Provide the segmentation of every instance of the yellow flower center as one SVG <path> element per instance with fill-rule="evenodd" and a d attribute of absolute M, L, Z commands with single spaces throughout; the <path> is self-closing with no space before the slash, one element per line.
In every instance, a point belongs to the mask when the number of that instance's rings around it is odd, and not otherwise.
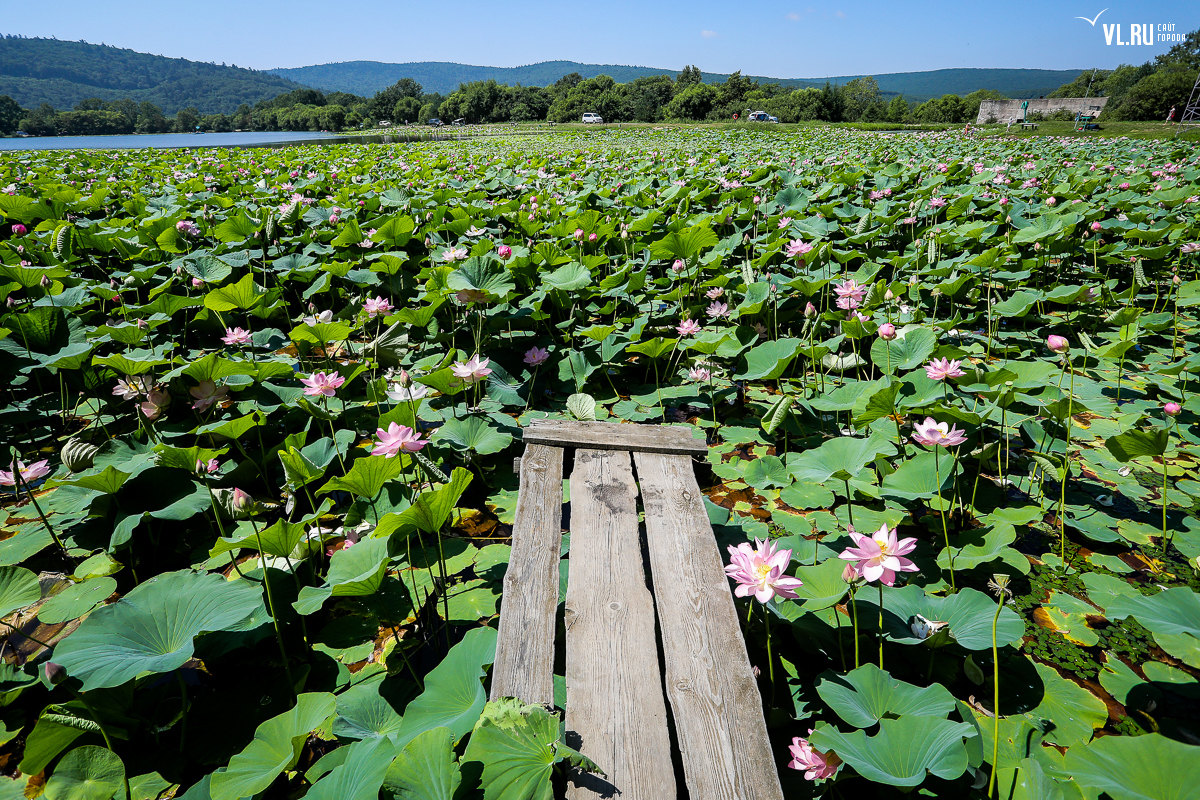
<path fill-rule="evenodd" d="M 772 568 L 769 564 L 764 562 L 759 564 L 755 569 L 755 573 L 758 579 L 761 580 L 765 579 L 771 572 Z"/>

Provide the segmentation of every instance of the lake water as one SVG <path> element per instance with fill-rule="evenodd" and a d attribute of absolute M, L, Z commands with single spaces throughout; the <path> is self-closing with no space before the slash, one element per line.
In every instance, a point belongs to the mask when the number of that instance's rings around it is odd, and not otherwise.
<path fill-rule="evenodd" d="M 9 150 L 110 149 L 151 148 L 262 147 L 274 147 L 308 143 L 327 144 L 356 142 L 365 143 L 393 143 L 454 138 L 449 134 L 437 134 L 417 130 L 409 135 L 404 133 L 362 136 L 316 132 L 248 132 L 149 134 L 92 136 L 69 136 L 10 138 L 0 138 L 0 151 Z"/>

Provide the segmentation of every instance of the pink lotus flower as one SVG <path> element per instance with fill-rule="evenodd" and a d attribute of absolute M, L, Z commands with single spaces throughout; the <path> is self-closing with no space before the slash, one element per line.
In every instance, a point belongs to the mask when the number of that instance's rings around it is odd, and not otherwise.
<path fill-rule="evenodd" d="M 537 367 L 549 359 L 549 354 L 548 350 L 543 348 L 533 347 L 524 354 L 524 364 Z"/>
<path fill-rule="evenodd" d="M 465 248 L 451 247 L 442 252 L 442 259 L 447 262 L 452 262 L 465 259 L 468 255 L 468 250 Z"/>
<path fill-rule="evenodd" d="M 492 371 L 488 366 L 490 359 L 482 358 L 476 354 L 465 362 L 457 362 L 452 365 L 452 373 L 467 384 L 472 384 L 486 378 Z"/>
<path fill-rule="evenodd" d="M 946 422 L 936 422 L 932 417 L 927 417 L 924 422 L 915 424 L 912 439 L 919 444 L 927 446 L 941 446 L 945 448 L 959 445 L 966 441 L 965 432 L 955 427 L 948 427 Z"/>
<path fill-rule="evenodd" d="M 700 332 L 703 328 L 696 321 L 689 319 L 684 319 L 676 328 L 677 333 L 681 336 L 689 336 L 694 335 Z"/>
<path fill-rule="evenodd" d="M 1200 252 L 1200 242 L 1195 242 L 1191 243 L 1187 243 L 1182 246 L 1180 250 L 1181 254 L 1187 255 Z"/>
<path fill-rule="evenodd" d="M 17 460 L 10 471 L 0 470 L 0 485 L 7 486 L 15 486 L 18 473 L 22 482 L 26 484 L 49 475 L 52 471 L 47 460 L 41 460 L 27 466 L 23 461 Z"/>
<path fill-rule="evenodd" d="M 316 315 L 310 315 L 303 318 L 302 321 L 309 326 L 314 326 L 318 324 L 328 323 L 333 320 L 333 310 L 325 310 Z M 315 310 L 311 305 L 309 310 Z"/>
<path fill-rule="evenodd" d="M 1097 221 L 1093 221 L 1090 226 L 1091 231 L 1096 232 L 1100 232 L 1102 228 L 1101 222 Z"/>
<path fill-rule="evenodd" d="M 498 256 L 502 259 L 507 260 L 512 256 L 512 250 L 510 246 L 502 244 L 498 246 L 496 251 Z"/>
<path fill-rule="evenodd" d="M 1047 337 L 1046 344 L 1049 349 L 1056 353 L 1066 353 L 1070 348 L 1069 342 L 1062 336 L 1052 334 Z"/>
<path fill-rule="evenodd" d="M 321 395 L 327 397 L 334 397 L 337 390 L 346 380 L 336 372 L 326 374 L 324 371 L 314 373 L 307 378 L 301 379 L 301 383 L 305 386 L 304 394 L 308 396 L 316 396 Z"/>
<path fill-rule="evenodd" d="M 189 220 L 181 220 L 176 223 L 176 229 L 178 232 L 190 237 L 195 237 L 200 235 L 200 228 L 193 222 Z"/>
<path fill-rule="evenodd" d="M 204 475 L 214 473 L 219 470 L 219 463 L 216 458 L 212 458 L 207 463 L 199 459 L 196 461 L 195 470 L 198 475 Z"/>
<path fill-rule="evenodd" d="M 947 204 L 944 198 L 938 197 L 934 197 L 930 202 L 930 207 L 935 209 L 943 207 Z"/>
<path fill-rule="evenodd" d="M 800 580 L 783 574 L 791 559 L 792 550 L 776 550 L 777 545 L 773 542 L 756 539 L 754 548 L 746 541 L 735 547 L 729 545 L 730 564 L 725 567 L 725 573 L 739 584 L 735 590 L 735 596 L 746 597 L 752 594 L 761 603 L 767 603 L 776 595 L 788 599 L 795 599 L 799 597 L 793 589 L 803 584 Z"/>
<path fill-rule="evenodd" d="M 685 262 L 681 259 L 676 259 L 673 263 L 671 268 L 673 272 L 678 273 L 682 272 L 685 268 Z"/>
<path fill-rule="evenodd" d="M 785 252 L 788 258 L 795 258 L 808 253 L 813 249 L 813 245 L 807 243 L 801 240 L 797 239 L 789 242 Z"/>
<path fill-rule="evenodd" d="M 220 340 L 227 345 L 242 345 L 251 342 L 251 333 L 239 327 L 233 328 L 226 328 L 226 335 Z"/>
<path fill-rule="evenodd" d="M 393 310 L 392 304 L 380 296 L 373 298 L 369 298 L 364 301 L 364 309 L 367 313 L 370 320 L 379 315 L 385 315 L 389 313 Z"/>
<path fill-rule="evenodd" d="M 932 380 L 939 381 L 951 378 L 964 376 L 966 373 L 961 370 L 961 361 L 945 359 L 934 359 L 924 366 L 927 376 Z"/>
<path fill-rule="evenodd" d="M 580 228 L 576 229 L 573 235 L 576 240 L 582 240 L 584 236 L 584 230 Z"/>
<path fill-rule="evenodd" d="M 117 383 L 112 392 L 113 396 L 118 396 L 126 400 L 133 400 L 149 391 L 150 387 L 148 379 L 144 376 L 131 377 L 118 379 Z"/>
<path fill-rule="evenodd" d="M 730 316 L 727 304 L 722 302 L 714 302 L 707 307 L 706 312 L 709 316 L 716 319 Z"/>
<path fill-rule="evenodd" d="M 897 338 L 897 332 L 893 323 L 885 323 L 879 327 L 878 332 L 880 338 L 886 341 L 891 341 Z"/>
<path fill-rule="evenodd" d="M 378 442 L 372 450 L 372 455 L 380 455 L 390 458 L 402 452 L 412 453 L 421 450 L 429 441 L 420 439 L 419 434 L 410 428 L 391 422 L 386 430 L 381 428 L 376 430 L 376 435 Z"/>
<path fill-rule="evenodd" d="M 222 386 L 218 388 L 212 380 L 201 381 L 198 386 L 190 388 L 189 392 L 195 401 L 192 405 L 193 409 L 203 412 L 215 403 L 225 399 L 228 393 L 228 387 Z"/>
<path fill-rule="evenodd" d="M 689 379 L 693 381 L 706 382 L 711 379 L 711 373 L 707 368 L 697 367 L 689 370 Z"/>
<path fill-rule="evenodd" d="M 1169 416 L 1175 416 L 1181 413 L 1182 407 L 1179 403 L 1173 402 L 1169 402 L 1164 405 L 1164 413 Z"/>
<path fill-rule="evenodd" d="M 203 287 L 204 281 L 198 278 L 191 278 L 191 284 L 193 288 L 199 288 Z"/>
<path fill-rule="evenodd" d="M 814 749 L 808 741 L 800 737 L 794 737 L 789 748 L 792 758 L 788 765 L 789 768 L 804 772 L 805 779 L 812 781 L 829 778 L 836 773 L 842 761 L 834 752 L 822 753 Z"/>
<path fill-rule="evenodd" d="M 12 236 L 23 236 L 27 233 L 27 229 L 25 225 L 18 223 L 14 223 L 11 228 Z"/>
<path fill-rule="evenodd" d="M 1055 206 L 1057 203 L 1057 197 L 1052 196 L 1048 198 L 1045 201 L 1048 206 Z"/>
<path fill-rule="evenodd" d="M 782 230 L 789 226 L 793 220 L 789 217 L 785 216 L 780 218 L 777 225 L 777 229 Z"/>
<path fill-rule="evenodd" d="M 166 409 L 170 404 L 171 398 L 168 392 L 160 388 L 151 389 L 147 394 L 147 399 L 138 406 L 145 417 L 150 420 L 154 420 L 160 416 L 162 411 Z"/>
<path fill-rule="evenodd" d="M 706 292 L 706 297 L 710 299 L 714 300 L 724 295 L 724 289 L 721 287 L 714 287 Z"/>
<path fill-rule="evenodd" d="M 893 586 L 897 572 L 918 572 L 919 570 L 911 560 L 903 557 L 915 549 L 917 540 L 913 537 L 897 541 L 897 531 L 885 524 L 871 536 L 859 535 L 851 526 L 847 531 L 856 545 L 839 553 L 839 558 L 852 562 L 856 572 L 868 582 L 881 581 L 884 585 Z"/>

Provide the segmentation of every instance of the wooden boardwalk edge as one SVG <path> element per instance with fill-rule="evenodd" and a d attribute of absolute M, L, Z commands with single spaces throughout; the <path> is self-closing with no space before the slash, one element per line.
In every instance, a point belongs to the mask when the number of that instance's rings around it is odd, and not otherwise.
<path fill-rule="evenodd" d="M 664 652 L 667 695 L 670 700 L 690 797 L 699 800 L 782 800 L 783 795 L 766 728 L 760 695 L 752 671 L 722 561 L 689 457 L 640 452 L 634 454 L 642 494 L 656 605 Z"/>
<path fill-rule="evenodd" d="M 535 420 L 521 432 L 525 443 L 604 450 L 616 450 L 704 456 L 708 452 L 705 440 L 693 438 L 689 428 L 602 422 L 579 422 L 567 420 Z"/>
<path fill-rule="evenodd" d="M 492 672 L 491 698 L 516 697 L 527 703 L 554 706 L 553 665 L 561 547 L 563 449 L 534 444 L 527 446 L 521 465 L 520 487 L 513 525 L 511 558 L 503 582 L 503 591 L 496 656 Z"/>

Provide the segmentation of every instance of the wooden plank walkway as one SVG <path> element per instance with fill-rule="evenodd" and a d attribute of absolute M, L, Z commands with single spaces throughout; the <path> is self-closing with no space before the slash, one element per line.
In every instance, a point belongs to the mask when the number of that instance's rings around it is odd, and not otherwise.
<path fill-rule="evenodd" d="M 605 777 L 574 775 L 566 796 L 572 800 L 619 797 L 623 800 L 673 800 L 677 795 L 664 696 L 669 699 L 688 792 L 692 800 L 783 800 L 755 681 L 721 558 L 689 457 L 706 451 L 703 442 L 691 438 L 688 429 L 614 423 L 539 421 L 525 430 L 526 451 L 520 462 L 521 484 L 513 530 L 513 552 L 505 582 L 491 697 L 514 696 L 531 703 L 551 704 L 564 448 L 577 448 L 571 480 L 572 528 L 566 611 L 567 740 L 604 769 Z M 652 592 L 647 584 L 638 519 L 633 464 L 641 485 Z M 665 661 L 660 666 L 655 625 L 656 617 Z"/>

